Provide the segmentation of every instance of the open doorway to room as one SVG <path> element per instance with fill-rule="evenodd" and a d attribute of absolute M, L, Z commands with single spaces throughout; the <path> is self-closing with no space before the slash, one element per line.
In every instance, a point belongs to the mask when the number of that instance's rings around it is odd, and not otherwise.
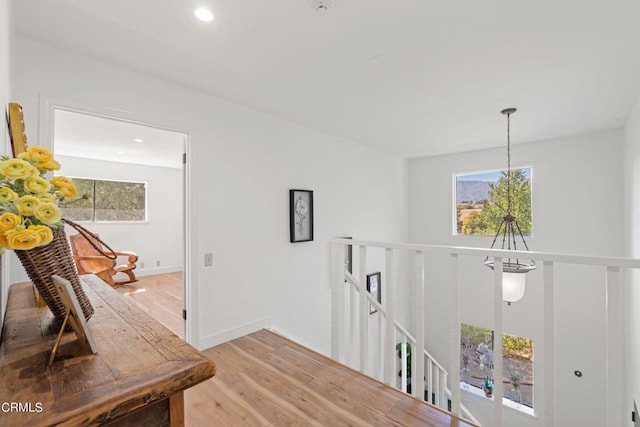
<path fill-rule="evenodd" d="M 56 174 L 73 178 L 82 199 L 64 208 L 63 215 L 90 230 L 116 252 L 133 252 L 138 258 L 120 257 L 119 262 L 136 264 L 130 272 L 137 281 L 121 284 L 132 280 L 120 271 L 113 276 L 114 288 L 180 337 L 185 338 L 185 326 L 183 318 L 185 284 L 185 175 L 183 157 L 186 150 L 187 134 L 128 121 L 88 114 L 56 107 L 54 111 L 53 148 L 56 158 L 63 166 Z M 69 228 L 68 233 L 72 235 L 76 231 Z"/>

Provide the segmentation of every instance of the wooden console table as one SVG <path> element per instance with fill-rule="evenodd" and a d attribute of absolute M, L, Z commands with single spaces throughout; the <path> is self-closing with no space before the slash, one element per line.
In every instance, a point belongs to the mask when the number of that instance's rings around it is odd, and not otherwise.
<path fill-rule="evenodd" d="M 61 354 L 48 369 L 47 362 L 57 332 L 53 326 L 53 317 L 48 308 L 37 307 L 31 284 L 13 285 L 10 290 L 0 349 L 0 406 L 0 426 L 95 426 L 99 425 L 116 426 L 184 426 L 184 390 L 215 375 L 215 363 L 176 336 L 95 276 L 83 276 L 81 280 L 96 312 L 89 322 L 89 328 L 98 348 L 98 354 L 70 358 L 68 354 L 72 351 L 75 334 L 66 332 L 60 348 Z"/>

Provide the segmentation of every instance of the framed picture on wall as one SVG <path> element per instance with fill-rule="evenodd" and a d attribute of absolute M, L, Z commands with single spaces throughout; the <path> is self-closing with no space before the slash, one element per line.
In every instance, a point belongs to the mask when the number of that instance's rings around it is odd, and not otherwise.
<path fill-rule="evenodd" d="M 374 297 L 374 299 L 381 303 L 381 275 L 380 271 L 375 273 L 369 274 L 367 276 L 366 288 L 369 293 Z M 370 304 L 369 306 L 370 314 L 373 314 L 377 312 L 377 310 L 374 306 Z"/>
<path fill-rule="evenodd" d="M 290 199 L 290 242 L 295 243 L 309 241 L 313 241 L 313 228 L 314 224 L 313 217 L 313 191 L 293 189 L 289 191 Z"/>

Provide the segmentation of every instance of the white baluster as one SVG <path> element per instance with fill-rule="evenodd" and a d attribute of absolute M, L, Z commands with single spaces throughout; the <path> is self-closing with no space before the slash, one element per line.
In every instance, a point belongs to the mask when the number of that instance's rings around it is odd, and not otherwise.
<path fill-rule="evenodd" d="M 440 395 L 441 407 L 446 410 L 448 410 L 447 400 L 448 398 L 445 391 L 446 390 L 447 378 L 447 372 L 443 370 L 442 377 L 442 381 L 440 389 Z"/>
<path fill-rule="evenodd" d="M 607 323 L 606 341 L 607 389 L 606 393 L 607 401 L 607 426 L 614 426 L 622 425 L 621 415 L 622 409 L 622 366 L 623 362 L 622 351 L 622 333 L 620 275 L 620 271 L 618 267 L 607 267 L 606 274 L 606 301 Z"/>
<path fill-rule="evenodd" d="M 554 324 L 555 320 L 554 275 L 554 263 L 550 261 L 543 261 L 543 280 L 544 322 L 543 356 L 544 360 L 544 417 L 543 422 L 546 427 L 555 427 L 555 380 L 556 376 L 555 367 L 555 335 Z"/>
<path fill-rule="evenodd" d="M 443 406 L 442 405 L 441 398 L 441 393 L 440 393 L 442 381 L 442 370 L 436 367 L 436 380 L 434 390 L 433 392 L 435 396 L 435 402 L 434 404 L 439 407 Z"/>
<path fill-rule="evenodd" d="M 348 358 L 350 367 L 356 366 L 357 361 L 356 356 L 357 334 L 357 330 L 358 320 L 357 316 L 358 308 L 358 294 L 355 286 L 350 286 L 349 299 L 350 310 L 349 315 L 349 339 L 348 343 L 349 349 L 349 358 Z"/>
<path fill-rule="evenodd" d="M 433 361 L 429 358 L 427 377 L 428 399 L 429 402 L 435 404 L 435 401 L 432 397 L 434 390 L 435 385 L 434 378 L 434 365 Z"/>
<path fill-rule="evenodd" d="M 493 350 L 494 358 L 494 421 L 493 426 L 499 427 L 503 426 L 502 407 L 503 385 L 502 381 L 503 375 L 503 358 L 502 341 L 503 327 L 502 323 L 503 319 L 503 297 L 502 293 L 503 269 L 503 259 L 495 256 L 494 261 L 493 307 L 494 311 L 493 315 L 494 319 L 494 348 Z"/>
<path fill-rule="evenodd" d="M 344 267 L 345 247 L 341 244 L 331 244 L 331 251 L 332 303 L 331 310 L 332 316 L 331 331 L 331 350 L 332 358 L 338 361 L 344 362 L 345 341 L 344 340 L 344 314 L 345 309 L 344 298 L 345 285 L 344 274 Z"/>
<path fill-rule="evenodd" d="M 407 392 L 407 347 L 406 349 L 407 343 L 407 339 L 406 335 L 402 334 L 401 353 L 401 388 L 403 392 Z"/>
<path fill-rule="evenodd" d="M 367 266 L 367 248 L 364 246 L 360 246 L 359 267 L 359 294 L 360 299 L 359 318 L 359 361 L 358 368 L 361 373 L 367 373 L 368 334 L 369 307 L 367 296 L 366 284 L 367 276 L 366 270 Z"/>
<path fill-rule="evenodd" d="M 452 414 L 460 415 L 460 400 L 461 396 L 460 387 L 460 342 L 461 338 L 460 325 L 460 261 L 457 254 L 451 254 L 451 301 L 450 305 L 451 319 L 450 333 L 451 337 L 450 347 L 451 357 L 450 377 L 451 379 L 451 388 Z"/>
<path fill-rule="evenodd" d="M 381 381 L 384 381 L 384 350 L 385 340 L 383 335 L 384 331 L 383 327 L 384 321 L 383 315 L 382 311 L 378 311 L 377 340 L 378 347 L 376 357 L 377 366 L 376 367 L 376 378 Z M 380 289 L 379 292 L 383 292 Z M 386 318 L 386 313 L 384 315 Z"/>
<path fill-rule="evenodd" d="M 383 283 L 384 305 L 386 311 L 385 324 L 385 340 L 386 351 L 384 351 L 384 374 L 385 382 L 389 385 L 395 387 L 396 365 L 395 363 L 397 358 L 395 348 L 394 335 L 395 331 L 394 322 L 394 300 L 393 295 L 396 284 L 394 278 L 394 253 L 392 249 L 387 248 L 385 251 L 385 279 Z"/>
<path fill-rule="evenodd" d="M 425 311 L 424 307 L 425 273 L 425 254 L 421 251 L 416 251 L 416 263 L 415 290 L 414 297 L 415 299 L 416 343 L 412 359 L 415 365 L 414 375 L 415 380 L 412 384 L 412 394 L 422 400 L 424 393 L 424 369 L 425 333 Z"/>

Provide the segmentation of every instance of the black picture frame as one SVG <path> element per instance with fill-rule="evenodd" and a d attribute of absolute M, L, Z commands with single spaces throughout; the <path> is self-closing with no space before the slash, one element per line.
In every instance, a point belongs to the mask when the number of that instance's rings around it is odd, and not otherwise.
<path fill-rule="evenodd" d="M 376 300 L 381 304 L 381 275 L 380 271 L 375 273 L 369 274 L 368 273 L 366 281 L 366 288 L 367 292 L 371 293 Z M 377 310 L 374 306 L 370 304 L 369 309 L 370 314 L 373 314 L 377 312 Z M 372 287 L 374 287 L 373 292 Z"/>
<path fill-rule="evenodd" d="M 314 220 L 313 191 L 296 189 L 289 190 L 290 212 L 290 242 L 295 243 L 313 241 L 314 237 Z"/>

